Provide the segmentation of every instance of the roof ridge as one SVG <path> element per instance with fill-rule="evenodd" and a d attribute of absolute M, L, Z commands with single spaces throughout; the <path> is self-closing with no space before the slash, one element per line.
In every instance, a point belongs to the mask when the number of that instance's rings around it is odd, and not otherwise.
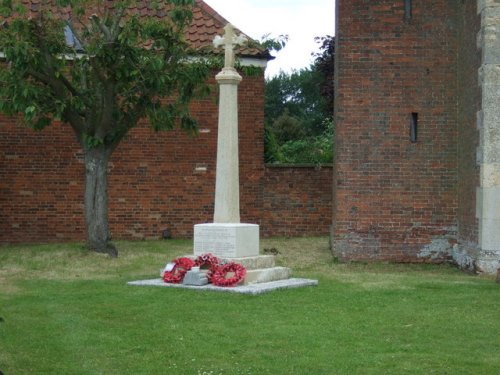
<path fill-rule="evenodd" d="M 199 7 L 201 11 L 205 12 L 208 16 L 210 16 L 214 18 L 221 23 L 223 27 L 224 27 L 229 23 L 234 27 L 235 31 L 242 34 L 247 37 L 247 38 L 255 41 L 255 39 L 251 37 L 233 24 L 225 18 L 213 8 L 209 5 L 203 0 L 195 0 L 196 6 L 198 6 Z"/>
<path fill-rule="evenodd" d="M 221 15 L 213 8 L 202 0 L 195 0 L 197 6 L 208 15 L 216 19 L 220 22 L 225 26 L 225 24 L 230 23 L 230 22 Z"/>
<path fill-rule="evenodd" d="M 195 0 L 195 5 L 202 13 L 220 23 L 222 28 L 226 26 L 229 22 L 234 28 L 235 32 L 239 34 L 243 34 L 247 39 L 257 43 L 259 41 L 251 37 L 233 24 L 225 18 L 213 8 L 209 5 L 203 0 Z M 240 48 L 240 51 L 243 52 L 243 55 L 252 55 L 256 54 L 268 60 L 275 58 L 270 55 L 269 50 L 256 46 L 251 47 L 246 47 Z"/>

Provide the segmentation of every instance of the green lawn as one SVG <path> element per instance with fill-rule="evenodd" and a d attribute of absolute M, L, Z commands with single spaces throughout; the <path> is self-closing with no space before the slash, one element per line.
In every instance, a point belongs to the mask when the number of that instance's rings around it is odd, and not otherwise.
<path fill-rule="evenodd" d="M 172 289 L 126 286 L 127 281 L 158 276 L 161 268 L 175 256 L 192 253 L 190 241 L 169 241 L 119 242 L 120 258 L 114 259 L 87 252 L 79 245 L 9 246 L 0 248 L 0 326 L 0 370 L 6 375 L 35 374 L 229 374 L 500 374 L 500 286 L 491 278 L 472 276 L 448 266 L 365 264 L 335 264 L 330 256 L 327 238 L 263 239 L 260 248 L 278 248 L 278 263 L 293 267 L 295 276 L 320 279 L 319 286 L 280 291 L 254 296 Z"/>

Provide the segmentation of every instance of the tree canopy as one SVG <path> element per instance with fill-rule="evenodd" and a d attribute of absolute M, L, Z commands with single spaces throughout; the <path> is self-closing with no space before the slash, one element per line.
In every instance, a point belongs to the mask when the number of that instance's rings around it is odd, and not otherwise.
<path fill-rule="evenodd" d="M 321 37 L 315 37 L 316 42 L 320 43 L 320 51 L 313 54 L 314 57 L 313 68 L 320 73 L 322 77 L 322 82 L 320 86 L 320 92 L 326 103 L 326 110 L 330 117 L 333 118 L 334 112 L 334 80 L 335 76 L 334 72 L 335 54 L 335 37 L 329 35 Z"/>
<path fill-rule="evenodd" d="M 184 29 L 191 20 L 190 6 L 194 1 L 180 0 L 168 0 L 168 22 L 160 22 L 156 16 L 145 16 L 128 12 L 134 1 L 114 1 L 111 8 L 108 1 L 59 1 L 70 9 L 70 16 L 63 20 L 51 5 L 34 15 L 20 4 L 15 7 L 11 1 L 10 15 L 0 28 L 0 49 L 9 63 L 0 70 L 0 111 L 12 115 L 20 114 L 27 125 L 39 130 L 49 125 L 55 120 L 61 120 L 71 125 L 83 147 L 90 148 L 100 145 L 116 146 L 129 130 L 137 124 L 138 118 L 147 117 L 155 130 L 172 129 L 178 119 L 183 128 L 194 129 L 195 121 L 189 116 L 188 103 L 207 74 L 206 64 L 185 64 L 190 49 L 183 37 Z M 177 93 L 176 100 L 167 102 L 163 99 Z M 4 15 L 10 9 L 3 7 Z M 158 1 L 157 7 L 164 6 Z"/>
<path fill-rule="evenodd" d="M 313 55 L 314 61 L 309 68 L 298 70 L 288 74 L 282 72 L 266 81 L 265 121 L 266 127 L 266 162 L 277 163 L 328 163 L 332 161 L 333 113 L 333 90 L 334 38 L 329 36 L 315 38 L 320 44 L 320 52 Z"/>
<path fill-rule="evenodd" d="M 84 150 L 86 171 L 85 210 L 88 242 L 90 249 L 116 255 L 116 250 L 110 242 L 107 214 L 107 165 L 109 158 L 121 140 L 143 118 L 147 118 L 154 130 L 168 130 L 178 125 L 191 132 L 196 131 L 196 121 L 190 116 L 188 105 L 193 98 L 206 93 L 207 87 L 205 83 L 210 68 L 203 61 L 190 59 L 191 51 L 184 37 L 185 28 L 191 23 L 194 0 L 147 1 L 147 14 L 139 13 L 137 5 L 145 2 L 128 0 L 117 1 L 95 0 L 41 0 L 36 2 L 3 0 L 0 10 L 3 19 L 0 23 L 0 56 L 5 62 L 0 62 L 0 112 L 19 117 L 22 122 L 36 130 L 41 130 L 56 121 L 69 125 Z"/>

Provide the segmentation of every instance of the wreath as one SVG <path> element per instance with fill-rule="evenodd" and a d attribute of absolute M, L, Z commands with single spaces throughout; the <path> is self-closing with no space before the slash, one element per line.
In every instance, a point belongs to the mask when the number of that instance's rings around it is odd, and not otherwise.
<path fill-rule="evenodd" d="M 195 260 L 194 262 L 194 266 L 197 266 L 201 268 L 199 269 L 208 269 L 207 277 L 209 282 L 212 282 L 212 277 L 214 273 L 219 267 L 221 263 L 220 259 L 210 253 L 206 253 L 206 254 L 199 255 Z"/>
<path fill-rule="evenodd" d="M 217 286 L 226 287 L 231 287 L 235 286 L 239 283 L 245 278 L 246 274 L 246 269 L 242 265 L 232 262 L 221 266 L 216 269 L 212 276 L 212 283 Z M 233 276 L 227 277 L 228 273 L 233 273 Z"/>
<path fill-rule="evenodd" d="M 181 283 L 184 278 L 185 274 L 194 266 L 194 261 L 189 258 L 184 257 L 176 259 L 171 263 L 175 263 L 174 264 L 173 270 L 164 272 L 163 277 L 164 282 L 177 284 Z"/>

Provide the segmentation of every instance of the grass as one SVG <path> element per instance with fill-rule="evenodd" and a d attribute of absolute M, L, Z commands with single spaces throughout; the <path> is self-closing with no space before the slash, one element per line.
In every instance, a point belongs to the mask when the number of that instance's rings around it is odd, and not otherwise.
<path fill-rule="evenodd" d="M 373 264 L 335 264 L 331 258 L 326 237 L 296 239 L 264 239 L 260 248 L 277 248 L 277 263 L 292 267 L 296 276 L 320 279 L 319 286 L 253 296 L 171 289 L 126 286 L 126 281 L 157 276 L 166 262 L 174 257 L 192 252 L 190 241 L 119 242 L 120 258 L 114 259 L 87 252 L 79 244 L 0 247 L 0 340 L 0 369 L 5 375 L 20 374 L 314 374 L 500 374 L 500 287 L 490 278 L 468 275 L 448 266 Z"/>

